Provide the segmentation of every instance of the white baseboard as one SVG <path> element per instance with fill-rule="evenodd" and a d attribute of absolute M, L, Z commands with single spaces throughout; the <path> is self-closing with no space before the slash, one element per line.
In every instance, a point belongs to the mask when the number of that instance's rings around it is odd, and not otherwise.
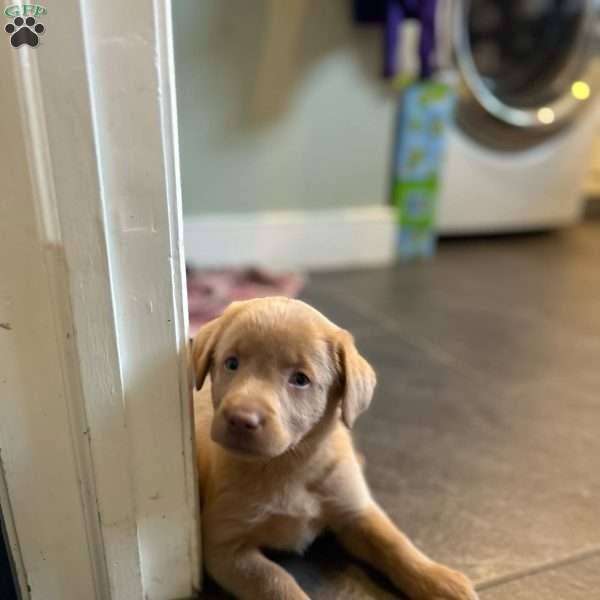
<path fill-rule="evenodd" d="M 273 211 L 258 213 L 213 214 L 204 216 L 184 217 L 184 240 L 186 260 L 191 265 L 201 267 L 235 267 L 251 265 L 268 267 L 274 269 L 320 269 L 390 264 L 395 258 L 396 226 L 392 209 L 386 206 L 366 206 L 368 207 L 303 211 Z"/>

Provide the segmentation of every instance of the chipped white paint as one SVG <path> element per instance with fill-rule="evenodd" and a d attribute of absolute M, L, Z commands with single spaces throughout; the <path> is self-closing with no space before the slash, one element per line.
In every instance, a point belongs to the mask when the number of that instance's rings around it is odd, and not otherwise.
<path fill-rule="evenodd" d="M 36 50 L 1 44 L 0 58 L 7 67 L 0 93 L 0 139 L 11 147 L 0 164 L 0 175 L 4 188 L 0 203 L 0 322 L 8 326 L 0 329 L 0 443 L 1 457 L 0 498 L 24 598 L 44 600 L 116 599 L 162 600 L 189 597 L 199 584 L 198 516 L 193 454 L 192 417 L 187 372 L 185 303 L 169 2 L 158 1 L 64 0 L 48 4 L 43 42 Z M 127 26 L 119 36 L 114 35 L 115 16 Z"/>

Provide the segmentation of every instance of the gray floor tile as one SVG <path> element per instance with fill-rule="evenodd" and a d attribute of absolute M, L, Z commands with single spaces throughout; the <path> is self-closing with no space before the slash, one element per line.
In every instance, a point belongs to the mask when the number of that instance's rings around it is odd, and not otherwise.
<path fill-rule="evenodd" d="M 488 387 L 470 379 L 452 365 L 446 364 L 398 339 L 373 337 L 363 341 L 362 350 L 379 371 L 379 386 L 372 408 L 357 422 L 356 441 L 367 457 L 367 474 L 376 497 L 393 518 L 427 552 L 435 558 L 462 569 L 479 581 L 537 565 L 600 544 L 600 436 L 596 435 L 600 421 L 600 401 L 574 389 L 567 396 L 550 382 L 507 387 L 502 393 L 490 391 Z"/>
<path fill-rule="evenodd" d="M 519 578 L 515 580 L 481 592 L 480 596 L 481 600 L 594 600 L 600 597 L 600 556 L 587 559 Z"/>
<path fill-rule="evenodd" d="M 338 326 L 350 330 L 356 338 L 367 335 L 384 333 L 385 329 L 377 322 L 374 321 L 369 315 L 365 316 L 350 305 L 345 303 L 341 303 L 334 293 L 327 287 L 315 283 L 310 283 L 301 294 L 300 299 L 315 307 Z"/>
<path fill-rule="evenodd" d="M 330 295 L 364 316 L 441 357 L 445 357 L 487 380 L 516 382 L 552 377 L 570 386 L 570 379 L 578 377 L 579 385 L 594 394 L 600 383 L 600 373 L 594 366 L 600 363 L 600 272 L 595 259 L 585 264 L 586 252 L 566 251 L 567 259 L 552 249 L 551 240 L 560 242 L 564 236 L 536 236 L 526 242 L 515 241 L 516 250 L 505 241 L 453 243 L 442 247 L 439 257 L 430 262 L 384 270 L 360 271 L 321 277 L 317 283 L 330 287 Z M 600 250 L 600 228 L 582 237 L 595 239 Z M 579 239 L 581 234 L 573 232 L 572 238 Z"/>
<path fill-rule="evenodd" d="M 517 574 L 519 579 L 483 591 L 482 600 L 593 599 L 599 588 L 600 559 L 592 558 L 523 577 L 524 572 L 600 547 L 600 282 L 600 220 L 565 233 L 442 243 L 434 260 L 395 268 L 323 273 L 313 276 L 302 297 L 335 321 L 354 332 L 360 349 L 375 366 L 380 380 L 372 408 L 357 423 L 355 437 L 367 460 L 367 475 L 375 496 L 398 524 L 433 558 L 464 570 L 476 581 L 485 583 Z M 313 599 L 400 597 L 383 578 L 353 561 L 330 538 L 318 542 L 304 557 L 277 556 L 277 560 L 296 576 Z M 205 598 L 224 598 L 214 587 L 208 586 Z"/>

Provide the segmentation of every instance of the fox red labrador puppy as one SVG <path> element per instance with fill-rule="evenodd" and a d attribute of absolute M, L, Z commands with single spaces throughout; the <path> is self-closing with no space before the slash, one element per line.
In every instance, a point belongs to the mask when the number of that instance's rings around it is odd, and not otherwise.
<path fill-rule="evenodd" d="M 412 600 L 474 600 L 478 597 L 466 576 L 433 561 L 416 548 L 392 522 L 372 498 L 351 440 L 350 430 L 357 417 L 370 405 L 376 381 L 372 368 L 357 351 L 352 336 L 303 302 L 284 298 L 266 298 L 232 304 L 223 315 L 203 327 L 194 340 L 192 352 L 196 381 L 195 408 L 202 509 L 204 558 L 207 571 L 221 586 L 242 600 L 307 600 L 307 596 L 290 574 L 262 554 L 262 547 L 302 552 L 324 528 L 333 531 L 348 552 L 379 569 Z"/>

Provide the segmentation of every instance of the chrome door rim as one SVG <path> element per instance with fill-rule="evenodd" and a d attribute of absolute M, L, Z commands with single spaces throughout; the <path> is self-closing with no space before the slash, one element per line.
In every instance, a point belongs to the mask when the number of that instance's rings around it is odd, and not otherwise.
<path fill-rule="evenodd" d="M 484 83 L 473 60 L 467 25 L 471 0 L 460 0 L 455 7 L 454 28 L 456 56 L 461 74 L 470 91 L 482 107 L 489 113 L 504 123 L 520 128 L 542 128 L 555 127 L 569 120 L 586 102 L 575 98 L 569 90 L 552 102 L 533 108 L 518 108 L 505 103 L 496 96 Z M 592 34 L 594 10 L 594 0 L 585 0 L 582 28 L 571 59 L 585 65 L 580 71 L 581 79 L 585 81 L 590 62 L 589 39 Z"/>

